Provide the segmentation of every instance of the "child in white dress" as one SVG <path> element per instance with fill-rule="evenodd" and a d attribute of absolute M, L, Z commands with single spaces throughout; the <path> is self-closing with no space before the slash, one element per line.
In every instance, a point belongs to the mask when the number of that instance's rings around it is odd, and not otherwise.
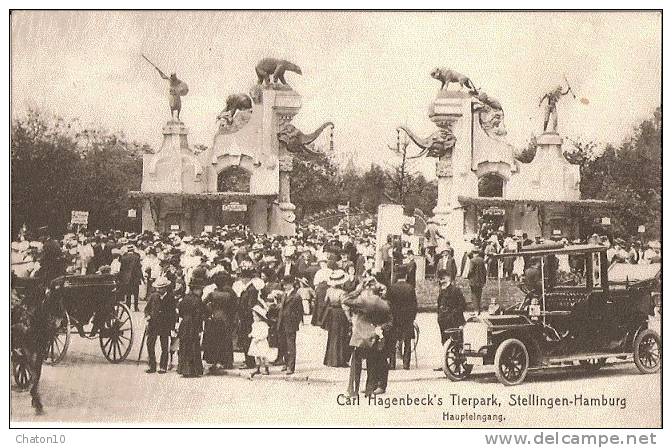
<path fill-rule="evenodd" d="M 257 367 L 256 371 L 252 373 L 252 377 L 261 373 L 261 367 L 264 367 L 265 375 L 269 375 L 269 368 L 267 364 L 270 350 L 268 339 L 269 327 L 266 321 L 266 310 L 259 305 L 257 305 L 252 309 L 254 322 L 253 322 L 250 334 L 248 336 L 252 339 L 248 351 L 248 356 L 255 357 Z"/>

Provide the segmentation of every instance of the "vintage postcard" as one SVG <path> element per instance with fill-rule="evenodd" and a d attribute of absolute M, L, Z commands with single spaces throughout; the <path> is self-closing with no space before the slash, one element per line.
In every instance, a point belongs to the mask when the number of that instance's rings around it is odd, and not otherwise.
<path fill-rule="evenodd" d="M 662 425 L 662 11 L 196 11 L 14 10 L 9 13 L 10 131 L 10 426 L 216 427 L 590 428 L 660 429 Z"/>

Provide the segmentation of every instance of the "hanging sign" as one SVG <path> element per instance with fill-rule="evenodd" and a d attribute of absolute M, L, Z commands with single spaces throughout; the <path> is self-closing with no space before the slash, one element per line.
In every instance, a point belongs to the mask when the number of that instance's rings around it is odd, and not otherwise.
<path fill-rule="evenodd" d="M 337 208 L 340 213 L 344 213 L 349 212 L 349 204 L 344 205 L 340 205 L 340 203 Z"/>
<path fill-rule="evenodd" d="M 208 225 L 204 226 L 204 231 L 208 233 L 214 232 L 213 231 L 213 226 L 211 225 Z"/>
<path fill-rule="evenodd" d="M 236 202 L 232 202 L 227 204 L 222 204 L 222 211 L 240 212 L 244 212 L 247 211 L 247 204 L 241 204 Z"/>
<path fill-rule="evenodd" d="M 561 235 L 562 233 L 562 231 L 558 229 L 554 229 L 553 231 L 553 235 Z"/>
<path fill-rule="evenodd" d="M 603 217 L 601 220 L 601 224 L 604 225 L 611 225 L 611 221 L 609 217 Z"/>
<path fill-rule="evenodd" d="M 645 227 L 644 225 L 640 225 L 638 228 L 638 233 L 645 233 Z"/>
<path fill-rule="evenodd" d="M 84 225 L 88 225 L 88 221 L 89 213 L 88 211 L 71 211 L 71 223 L 74 224 Z"/>
<path fill-rule="evenodd" d="M 131 218 L 136 218 L 136 210 L 134 209 L 129 209 L 128 212 L 128 217 Z"/>
<path fill-rule="evenodd" d="M 505 210 L 501 208 L 494 206 L 492 206 L 488 208 L 483 210 L 482 214 L 485 215 L 490 215 L 501 216 L 505 215 Z"/>
<path fill-rule="evenodd" d="M 173 231 L 178 231 L 180 230 L 180 226 L 175 224 L 174 225 L 170 225 L 170 230 Z"/>

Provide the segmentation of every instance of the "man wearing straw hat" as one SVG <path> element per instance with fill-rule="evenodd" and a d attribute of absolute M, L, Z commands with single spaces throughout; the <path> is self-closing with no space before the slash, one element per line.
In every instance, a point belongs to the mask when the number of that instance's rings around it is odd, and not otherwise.
<path fill-rule="evenodd" d="M 159 367 L 159 373 L 166 373 L 168 365 L 169 345 L 169 338 L 171 333 L 174 329 L 177 319 L 176 308 L 174 297 L 170 290 L 171 282 L 164 276 L 158 278 L 154 283 L 154 290 L 148 298 L 148 302 L 144 312 L 147 323 L 147 348 L 149 360 L 149 368 L 145 373 L 152 373 L 156 372 L 156 363 L 155 348 L 157 337 L 160 341 L 161 353 Z"/>

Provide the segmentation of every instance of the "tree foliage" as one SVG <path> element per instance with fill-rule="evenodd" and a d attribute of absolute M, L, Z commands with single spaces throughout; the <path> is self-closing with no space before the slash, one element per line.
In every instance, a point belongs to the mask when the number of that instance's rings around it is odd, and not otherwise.
<path fill-rule="evenodd" d="M 636 128 L 634 134 L 617 147 L 609 145 L 603 151 L 599 151 L 599 145 L 594 142 L 573 142 L 578 151 L 571 156 L 581 163 L 581 193 L 584 198 L 602 199 L 612 201 L 616 206 L 611 210 L 613 231 L 617 235 L 625 236 L 636 235 L 639 225 L 645 225 L 647 237 L 660 237 L 662 210 L 662 109 L 658 107 L 651 118 L 644 121 Z"/>
<path fill-rule="evenodd" d="M 103 130 L 83 128 L 77 120 L 68 121 L 30 110 L 25 116 L 14 120 L 11 127 L 10 157 L 11 161 L 11 226 L 14 234 L 24 222 L 33 228 L 48 225 L 55 231 L 65 231 L 72 210 L 89 211 L 89 228 L 128 228 L 127 209 L 132 206 L 127 197 L 128 190 L 139 189 L 142 175 L 142 153 L 150 150 L 148 146 L 128 141 L 121 135 L 113 134 Z"/>

